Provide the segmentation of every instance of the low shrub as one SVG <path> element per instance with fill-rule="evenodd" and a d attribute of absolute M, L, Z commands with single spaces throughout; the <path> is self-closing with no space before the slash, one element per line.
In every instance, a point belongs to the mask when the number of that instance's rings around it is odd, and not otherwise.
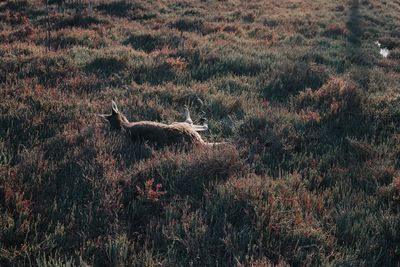
<path fill-rule="evenodd" d="M 142 34 L 135 34 L 131 35 L 128 39 L 124 41 L 124 45 L 130 45 L 136 49 L 146 51 L 144 52 L 149 52 L 153 51 L 157 49 L 161 49 L 164 47 L 168 47 L 177 48 L 180 42 L 180 37 L 178 36 L 169 35 L 158 33 L 146 33 Z"/>
<path fill-rule="evenodd" d="M 69 30 L 63 30 L 59 31 L 52 35 L 50 43 L 51 47 L 56 48 L 67 48 L 75 46 L 80 46 L 92 48 L 98 48 L 106 46 L 107 40 L 100 37 L 96 31 L 83 29 L 80 30 L 76 29 L 72 30 L 68 29 Z M 42 42 L 45 43 L 45 41 Z"/>
<path fill-rule="evenodd" d="M 294 64 L 284 64 L 275 70 L 274 69 L 270 79 L 268 76 L 268 82 L 263 90 L 263 94 L 266 99 L 281 100 L 279 101 L 286 100 L 291 96 L 296 94 L 305 88 L 309 87 L 313 89 L 316 89 L 323 85 L 329 77 L 329 72 L 324 67 L 314 64 L 308 64 L 301 62 Z"/>
<path fill-rule="evenodd" d="M 151 19 L 156 17 L 158 15 L 155 13 L 150 11 L 143 3 L 135 2 L 136 3 L 125 1 L 112 1 L 109 3 L 103 3 L 97 6 L 97 10 L 109 15 L 125 18 L 129 18 L 133 20 L 146 20 Z"/>
<path fill-rule="evenodd" d="M 327 118 L 334 117 L 344 117 L 361 113 L 362 95 L 359 89 L 353 83 L 337 78 L 332 78 L 319 89 L 315 91 L 308 89 L 300 93 L 296 99 L 296 106 L 299 108 L 309 108 L 319 110 L 323 117 Z"/>
<path fill-rule="evenodd" d="M 171 152 L 158 154 L 153 158 L 141 163 L 140 167 L 134 177 L 140 181 L 145 181 L 149 178 L 155 178 L 156 183 L 161 183 L 170 197 L 175 195 L 188 196 L 192 199 L 200 200 L 203 194 L 204 187 L 209 185 L 218 181 L 223 181 L 236 174 L 244 171 L 244 167 L 241 163 L 238 152 L 232 146 L 228 146 L 210 150 L 206 149 L 191 153 L 180 155 Z"/>
<path fill-rule="evenodd" d="M 109 24 L 107 20 L 101 19 L 95 16 L 87 15 L 75 15 L 73 16 L 68 16 L 60 18 L 59 17 L 59 21 L 56 22 L 54 26 L 55 29 L 60 29 L 70 27 L 68 28 L 76 27 L 85 28 L 89 28 L 93 25 Z"/>
<path fill-rule="evenodd" d="M 339 25 L 331 24 L 332 25 L 328 25 L 323 34 L 328 37 L 330 37 L 341 36 L 346 37 L 348 33 L 347 29 L 344 27 Z"/>
<path fill-rule="evenodd" d="M 184 31 L 193 32 L 197 32 L 206 35 L 216 31 L 217 29 L 206 22 L 202 19 L 192 18 L 182 18 L 170 23 L 170 26 L 182 32 Z"/>

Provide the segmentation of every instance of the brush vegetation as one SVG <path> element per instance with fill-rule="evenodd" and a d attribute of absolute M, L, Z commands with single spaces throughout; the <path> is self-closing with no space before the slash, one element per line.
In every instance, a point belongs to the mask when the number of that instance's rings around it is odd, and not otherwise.
<path fill-rule="evenodd" d="M 91 9 L 86 1 L 7 0 L 0 4 L 0 266 L 263 266 L 270 265 L 317 266 L 398 266 L 400 257 L 400 1 L 345 0 L 219 1 L 171 1 L 93 0 Z M 189 104 L 194 121 L 204 115 L 209 119 L 209 131 L 200 135 L 208 142 L 226 141 L 231 144 L 213 148 L 181 149 L 177 147 L 156 148 L 150 143 L 133 144 L 124 134 L 114 131 L 95 114 L 110 112 L 112 98 L 131 122 L 142 120 L 169 123 L 183 120 L 183 104 Z M 380 57 L 377 40 L 391 51 L 387 58 Z"/>

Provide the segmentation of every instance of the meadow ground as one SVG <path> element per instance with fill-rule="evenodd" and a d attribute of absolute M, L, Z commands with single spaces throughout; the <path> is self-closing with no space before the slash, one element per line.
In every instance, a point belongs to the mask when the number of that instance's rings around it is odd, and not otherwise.
<path fill-rule="evenodd" d="M 90 9 L 87 3 L 50 0 L 48 6 L 40 1 L 8 1 L 0 4 L 0 266 L 259 266 L 274 265 L 313 266 L 399 266 L 400 258 L 400 0 L 326 0 L 127 1 L 94 1 Z M 232 144 L 216 149 L 198 149 L 182 152 L 175 148 L 153 149 L 150 144 L 135 145 L 103 123 L 95 114 L 111 112 L 111 99 L 116 100 L 121 111 L 131 120 L 154 120 L 168 123 L 182 119 L 182 106 L 189 103 L 195 120 L 204 115 L 209 119 L 210 131 L 202 136 L 209 141 L 228 141 Z M 376 44 L 377 39 L 391 51 L 387 58 L 382 57 Z"/>

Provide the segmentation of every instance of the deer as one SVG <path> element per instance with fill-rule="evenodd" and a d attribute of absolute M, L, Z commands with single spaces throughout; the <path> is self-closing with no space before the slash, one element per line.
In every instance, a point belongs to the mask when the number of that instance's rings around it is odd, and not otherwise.
<path fill-rule="evenodd" d="M 181 123 L 177 123 L 167 124 L 159 122 L 149 121 L 144 121 L 130 122 L 119 110 L 115 101 L 112 101 L 112 109 L 111 114 L 96 114 L 108 122 L 113 129 L 125 132 L 128 137 L 135 143 L 143 143 L 147 142 L 155 145 L 159 147 L 161 146 L 176 145 L 182 145 L 186 147 L 210 147 L 219 145 L 224 143 L 209 143 L 204 141 L 195 127 L 194 129 L 190 124 L 185 122 Z"/>

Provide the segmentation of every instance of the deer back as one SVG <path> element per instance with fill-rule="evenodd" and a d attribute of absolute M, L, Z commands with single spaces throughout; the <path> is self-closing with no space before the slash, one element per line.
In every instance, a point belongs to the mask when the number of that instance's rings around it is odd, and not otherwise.
<path fill-rule="evenodd" d="M 139 122 L 134 122 L 127 124 L 124 128 L 131 140 L 135 142 L 143 142 L 148 141 L 159 145 L 180 144 L 197 145 L 201 145 L 205 143 L 199 134 L 189 126 L 183 125 L 169 125 L 161 123 L 148 121 L 141 121 Z"/>

